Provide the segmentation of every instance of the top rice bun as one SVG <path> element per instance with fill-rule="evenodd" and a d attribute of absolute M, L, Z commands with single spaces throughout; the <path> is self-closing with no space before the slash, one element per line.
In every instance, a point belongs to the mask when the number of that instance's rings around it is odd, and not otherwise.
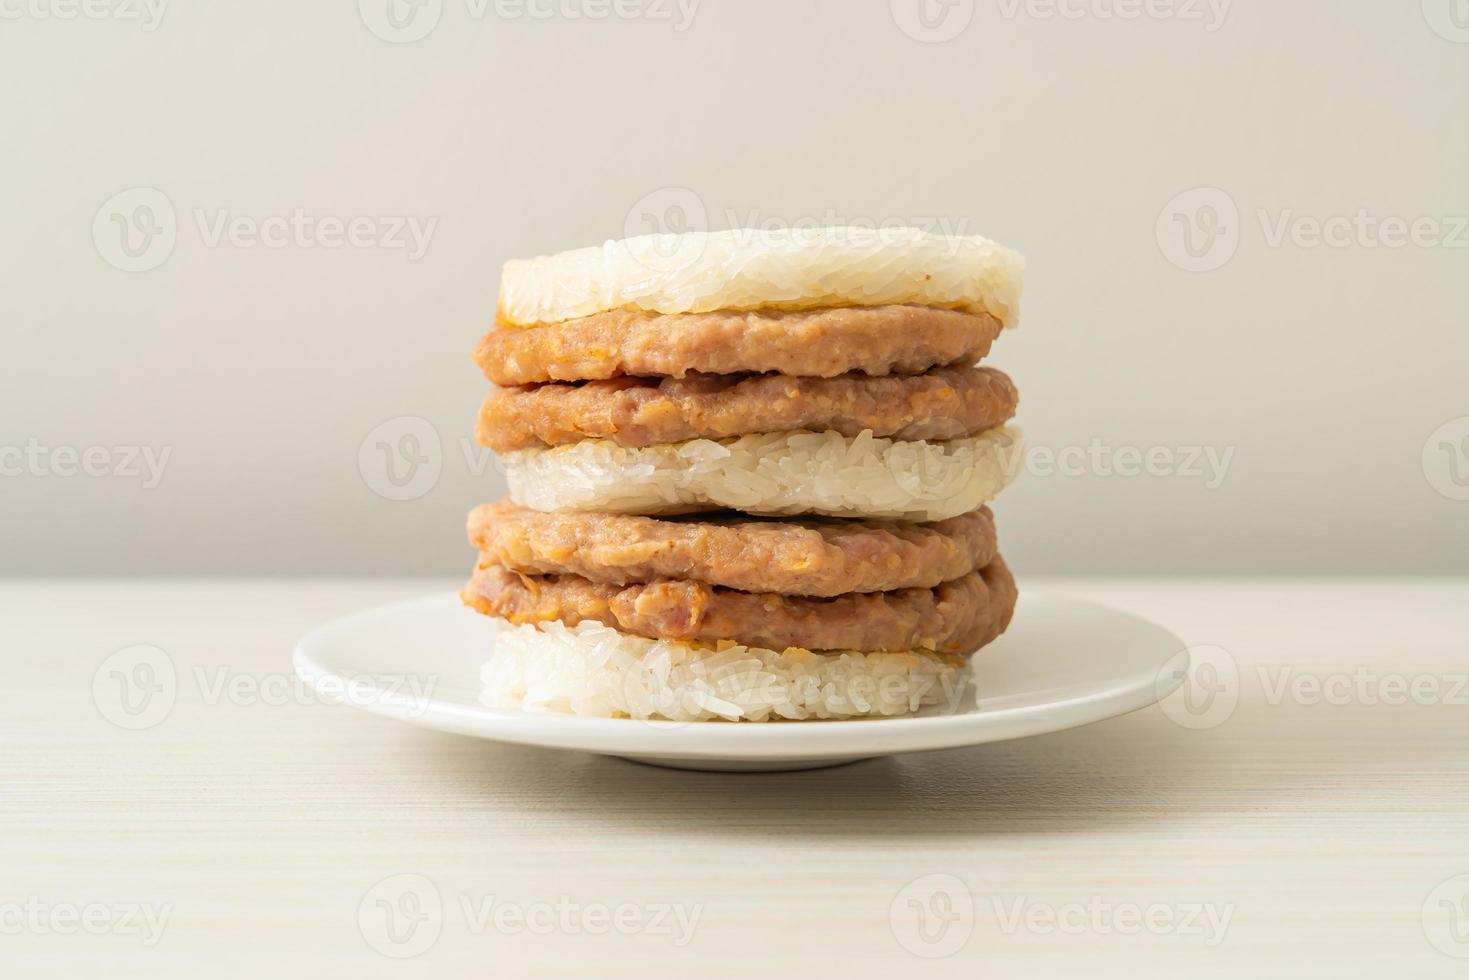
<path fill-rule="evenodd" d="M 911 228 L 830 228 L 770 231 L 750 229 L 641 236 L 533 259 L 508 261 L 503 268 L 497 318 L 502 325 L 525 326 L 563 321 L 618 309 L 668 314 L 761 309 L 798 310 L 837 306 L 924 305 L 993 316 L 1008 328 L 1017 321 L 1024 260 L 1016 253 L 980 236 L 940 236 Z"/>

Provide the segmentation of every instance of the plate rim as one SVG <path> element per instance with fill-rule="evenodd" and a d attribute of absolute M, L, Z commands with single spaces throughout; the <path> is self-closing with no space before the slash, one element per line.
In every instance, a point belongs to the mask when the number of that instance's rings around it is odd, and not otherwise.
<path fill-rule="evenodd" d="M 1029 604 L 1049 600 L 1084 607 L 1143 625 L 1172 639 L 1179 651 L 1158 664 L 1144 683 L 1141 671 L 1135 671 L 1095 691 L 1046 703 L 993 708 L 954 715 L 780 723 L 689 722 L 587 717 L 558 713 L 507 710 L 411 696 L 374 687 L 371 697 L 346 701 L 351 707 L 418 727 L 510 743 L 582 750 L 599 754 L 656 756 L 675 759 L 784 760 L 890 755 L 996 742 L 1073 729 L 1136 711 L 1163 700 L 1181 686 L 1192 661 L 1188 645 L 1163 625 L 1115 607 L 1051 590 L 1039 590 L 1022 599 Z M 340 700 L 342 684 L 364 685 L 362 677 L 348 678 L 322 663 L 311 651 L 336 633 L 367 620 L 411 608 L 440 605 L 458 598 L 454 593 L 436 592 L 361 608 L 318 625 L 297 640 L 292 659 L 295 671 L 320 698 Z"/>

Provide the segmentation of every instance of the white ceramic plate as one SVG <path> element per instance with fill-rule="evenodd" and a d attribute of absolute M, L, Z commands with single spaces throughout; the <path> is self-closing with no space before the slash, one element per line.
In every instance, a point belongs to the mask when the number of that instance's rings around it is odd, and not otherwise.
<path fill-rule="evenodd" d="M 1136 710 L 1164 698 L 1181 684 L 1190 663 L 1184 642 L 1159 626 L 1119 611 L 1062 596 L 1023 594 L 1008 634 L 976 655 L 973 668 L 975 698 L 947 713 L 874 720 L 758 723 L 693 723 L 587 718 L 556 714 L 489 709 L 478 702 L 479 668 L 494 643 L 494 622 L 463 607 L 455 595 L 439 595 L 380 606 L 330 622 L 305 636 L 295 650 L 295 668 L 322 696 L 423 727 L 507 742 L 586 751 L 679 768 L 738 771 L 812 768 L 876 756 L 971 745 L 1064 730 Z"/>

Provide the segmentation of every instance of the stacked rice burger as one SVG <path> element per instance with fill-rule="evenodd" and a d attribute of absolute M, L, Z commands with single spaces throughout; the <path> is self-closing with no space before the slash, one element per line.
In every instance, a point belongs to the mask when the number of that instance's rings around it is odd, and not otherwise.
<path fill-rule="evenodd" d="M 486 704 L 605 717 L 761 721 L 891 716 L 955 701 L 969 656 L 1007 628 L 1016 600 L 1016 584 L 998 552 L 990 500 L 1004 487 L 1018 462 L 1017 391 L 1004 373 L 974 364 L 1017 318 L 1021 257 L 984 238 L 934 236 L 914 230 L 830 228 L 813 231 L 739 231 L 641 237 L 505 265 L 495 326 L 475 354 L 494 386 L 481 410 L 477 438 L 503 456 L 510 497 L 472 512 L 468 532 L 480 556 L 463 601 L 501 623 L 483 678 Z"/>

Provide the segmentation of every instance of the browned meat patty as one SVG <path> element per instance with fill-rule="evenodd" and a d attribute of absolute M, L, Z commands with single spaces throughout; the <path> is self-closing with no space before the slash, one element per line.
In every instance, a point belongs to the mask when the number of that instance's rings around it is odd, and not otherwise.
<path fill-rule="evenodd" d="M 718 311 L 694 314 L 656 314 L 617 310 L 558 323 L 526 327 L 498 325 L 483 339 L 474 356 L 489 380 L 507 386 L 555 381 L 600 380 L 626 375 L 682 377 L 691 372 L 714 374 L 771 373 L 811 377 L 833 377 L 855 371 L 875 375 L 919 373 L 935 366 L 975 362 L 985 355 L 1002 328 L 998 320 L 989 316 L 921 306 L 895 305 L 795 311 Z"/>
<path fill-rule="evenodd" d="M 626 447 L 792 430 L 836 431 L 850 437 L 871 429 L 876 436 L 916 440 L 953 439 L 1000 426 L 1014 417 L 1019 392 L 1007 376 L 989 367 L 944 367 L 916 376 L 805 378 L 782 375 L 694 375 L 684 378 L 645 379 L 623 378 L 583 383 L 493 389 L 482 406 L 477 432 L 480 443 L 499 452 L 563 444 L 590 438 L 608 439 Z"/>
<path fill-rule="evenodd" d="M 994 640 L 1007 626 L 1016 600 L 1015 582 L 999 556 L 984 568 L 934 588 L 845 595 L 822 599 L 736 591 L 683 580 L 662 580 L 622 587 L 573 576 L 521 576 L 494 563 L 477 569 L 463 593 L 464 602 L 480 612 L 519 624 L 558 620 L 570 626 L 587 619 L 647 638 L 713 643 L 723 640 L 778 650 L 794 647 L 816 650 L 893 651 L 922 649 L 963 656 Z"/>
<path fill-rule="evenodd" d="M 908 588 L 930 588 L 982 568 L 998 554 L 993 514 L 986 507 L 945 521 L 923 524 L 875 521 L 805 520 L 755 520 L 744 517 L 655 518 L 606 513 L 542 512 L 516 506 L 509 499 L 476 508 L 469 517 L 469 542 L 482 552 L 481 564 L 499 564 L 514 572 L 534 575 L 573 574 L 597 582 L 622 585 L 668 577 L 746 591 L 811 596 L 834 596 L 850 592 L 877 592 Z"/>

